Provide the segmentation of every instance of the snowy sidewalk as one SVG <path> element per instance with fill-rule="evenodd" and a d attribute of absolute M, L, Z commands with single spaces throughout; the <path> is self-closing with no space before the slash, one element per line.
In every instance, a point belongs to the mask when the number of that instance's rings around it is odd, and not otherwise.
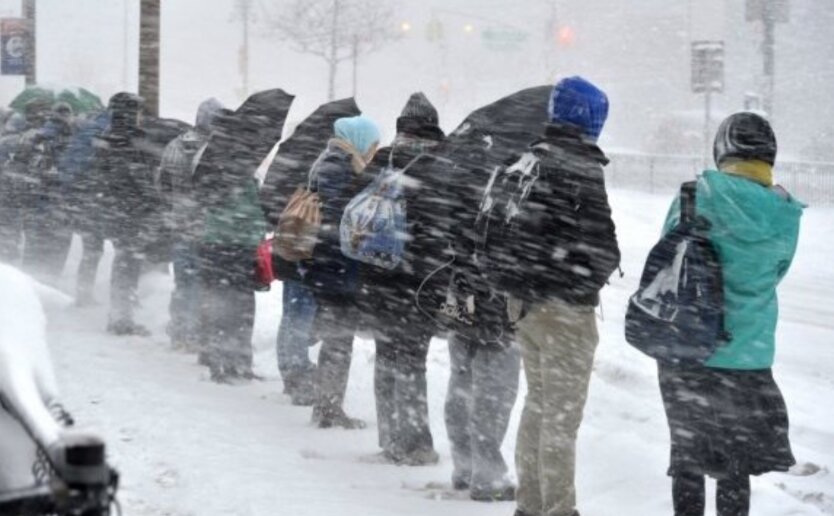
<path fill-rule="evenodd" d="M 310 516 L 455 515 L 511 516 L 514 504 L 485 504 L 445 498 L 446 490 L 426 486 L 448 485 L 451 468 L 442 412 L 448 374 L 446 342 L 434 341 L 429 360 L 429 389 L 432 429 L 442 464 L 433 467 L 412 468 L 368 463 L 364 458 L 377 451 L 373 393 L 373 345 L 357 339 L 346 406 L 347 411 L 371 423 L 364 431 L 316 430 L 309 426 L 309 408 L 293 407 L 282 393 L 273 350 L 280 309 L 280 286 L 258 297 L 259 309 L 255 340 L 257 367 L 269 380 L 234 386 L 214 385 L 193 356 L 170 351 L 164 332 L 171 278 L 154 272 L 143 280 L 141 321 L 151 324 L 153 338 L 116 338 L 104 334 L 105 307 L 50 312 L 50 343 L 66 404 L 81 424 L 101 431 L 108 440 L 111 456 L 123 476 L 120 498 L 127 516 L 172 515 Z M 654 364 L 629 348 L 621 337 L 625 302 L 638 281 L 643 259 L 658 235 L 668 198 L 615 190 L 612 201 L 624 257 L 625 279 L 614 278 L 604 295 L 601 339 L 585 421 L 580 436 L 577 484 L 582 515 L 668 515 L 671 510 L 667 469 L 668 435 L 656 383 Z M 798 257 L 780 293 L 783 317 L 779 327 L 776 375 L 789 406 L 795 455 L 803 467 L 793 474 L 774 474 L 754 479 L 753 515 L 834 515 L 834 411 L 829 408 L 834 397 L 834 271 L 829 260 L 834 256 L 834 210 L 810 210 L 804 220 Z M 504 450 L 511 460 L 520 405 L 518 401 Z M 106 278 L 102 278 L 98 296 L 106 300 Z"/>

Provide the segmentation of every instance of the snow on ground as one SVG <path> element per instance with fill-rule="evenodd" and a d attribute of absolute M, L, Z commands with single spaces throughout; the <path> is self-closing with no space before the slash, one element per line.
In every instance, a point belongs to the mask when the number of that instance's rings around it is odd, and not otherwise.
<path fill-rule="evenodd" d="M 365 458 L 377 451 L 372 379 L 373 342 L 356 339 L 346 410 L 372 423 L 364 431 L 318 430 L 308 426 L 310 408 L 293 407 L 283 394 L 275 362 L 274 345 L 280 311 L 280 285 L 276 283 L 271 293 L 258 294 L 258 316 L 255 340 L 257 369 L 267 381 L 233 386 L 212 384 L 193 356 L 169 350 L 164 331 L 171 278 L 159 271 L 146 275 L 141 287 L 142 309 L 139 318 L 155 330 L 152 338 L 116 338 L 104 334 L 106 306 L 50 310 L 49 336 L 64 400 L 79 422 L 101 432 L 109 443 L 111 458 L 122 474 L 121 500 L 127 516 L 304 515 L 450 515 L 509 516 L 515 508 L 511 503 L 483 504 L 448 497 L 433 485 L 449 483 L 451 464 L 443 420 L 443 404 L 448 376 L 448 359 L 445 341 L 434 340 L 429 359 L 429 389 L 432 429 L 442 462 L 434 467 L 412 468 L 368 463 Z M 625 345 L 622 328 L 626 298 L 636 287 L 644 258 L 657 237 L 670 198 L 616 190 L 611 194 L 623 255 L 624 278 L 615 278 L 603 294 L 601 339 L 578 451 L 578 487 L 581 512 L 592 515 L 665 515 L 671 513 L 669 481 L 665 474 L 668 458 L 668 435 L 657 386 L 654 363 Z M 834 394 L 834 354 L 828 349 L 834 339 L 834 271 L 829 262 L 834 253 L 834 209 L 814 208 L 806 211 L 798 256 L 780 292 L 782 313 L 775 373 L 790 408 L 793 447 L 800 465 L 792 472 L 754 478 L 753 515 L 834 515 L 834 415 L 830 401 Z M 504 450 L 512 458 L 520 407 L 519 400 Z M 98 298 L 106 301 L 107 277 L 100 278 Z"/>

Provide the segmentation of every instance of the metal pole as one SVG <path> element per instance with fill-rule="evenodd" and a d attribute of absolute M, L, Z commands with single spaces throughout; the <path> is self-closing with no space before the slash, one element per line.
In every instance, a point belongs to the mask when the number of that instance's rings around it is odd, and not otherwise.
<path fill-rule="evenodd" d="M 29 26 L 29 40 L 26 45 L 26 49 L 27 55 L 25 61 L 26 65 L 25 74 L 25 83 L 27 87 L 36 84 L 37 80 L 37 68 L 36 64 L 37 56 L 37 45 L 36 0 L 22 0 L 22 16 L 26 21 Z"/>
<path fill-rule="evenodd" d="M 331 29 L 330 40 L 330 47 L 328 60 L 329 64 L 328 98 L 329 102 L 335 99 L 335 83 L 338 64 L 338 31 L 340 0 L 333 0 Z"/>
<path fill-rule="evenodd" d="M 764 99 L 763 106 L 765 111 L 770 118 L 773 119 L 774 99 L 775 67 L 775 15 L 771 2 L 765 2 L 764 25 L 764 39 L 762 49 L 763 57 L 764 91 Z"/>
<path fill-rule="evenodd" d="M 247 98 L 249 94 L 249 67 L 250 37 L 249 32 L 251 5 L 251 0 L 242 0 L 243 36 L 243 45 L 241 55 L 241 69 L 243 84 L 243 97 Z"/>
<path fill-rule="evenodd" d="M 160 0 L 141 0 L 140 9 L 139 87 L 139 95 L 145 99 L 147 113 L 152 116 L 159 116 L 160 57 Z"/>
<path fill-rule="evenodd" d="M 357 87 L 358 65 L 358 58 L 359 36 L 354 34 L 353 38 L 352 57 L 353 77 L 352 75 L 353 89 L 353 97 L 356 97 L 357 93 Z"/>
<path fill-rule="evenodd" d="M 122 80 L 123 84 L 123 88 L 126 92 L 129 88 L 129 12 L 130 0 L 123 0 L 123 59 L 123 75 Z"/>
<path fill-rule="evenodd" d="M 704 145 L 703 166 L 704 170 L 710 168 L 711 142 L 711 90 L 707 87 L 705 94 L 705 110 L 704 135 Z"/>
<path fill-rule="evenodd" d="M 554 32 L 556 29 L 558 21 L 557 6 L 555 0 L 547 0 L 549 11 L 549 15 L 546 22 L 545 31 L 544 45 L 546 73 L 546 82 L 550 82 L 554 80 L 556 75 L 555 57 L 555 36 Z"/>

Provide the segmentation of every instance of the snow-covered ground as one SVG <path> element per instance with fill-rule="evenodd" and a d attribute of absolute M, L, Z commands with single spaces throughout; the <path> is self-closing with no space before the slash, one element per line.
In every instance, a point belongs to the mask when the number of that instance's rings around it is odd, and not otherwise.
<path fill-rule="evenodd" d="M 429 359 L 429 391 L 432 428 L 441 459 L 438 466 L 418 468 L 373 464 L 363 459 L 377 451 L 372 381 L 373 343 L 357 339 L 345 409 L 371 423 L 367 431 L 319 430 L 309 427 L 309 409 L 294 407 L 283 394 L 276 367 L 274 345 L 280 311 L 280 284 L 258 298 L 258 316 L 255 340 L 257 368 L 268 381 L 232 386 L 212 384 L 193 356 L 169 350 L 164 331 L 171 277 L 156 271 L 143 279 L 141 322 L 150 323 L 155 335 L 150 338 L 115 338 L 104 334 L 106 306 L 49 310 L 49 337 L 64 401 L 79 422 L 101 432 L 109 443 L 111 458 L 122 474 L 121 501 L 128 516 L 173 515 L 317 516 L 332 515 L 450 515 L 509 516 L 515 508 L 510 503 L 482 504 L 444 496 L 452 468 L 442 415 L 449 364 L 445 342 L 434 340 Z M 603 294 L 601 337 L 585 420 L 580 435 L 577 480 L 581 513 L 592 515 L 664 515 L 672 513 L 667 476 L 668 436 L 652 362 L 627 346 L 622 335 L 625 301 L 637 284 L 644 258 L 657 237 L 670 198 L 627 191 L 611 193 L 623 256 L 624 279 L 614 278 Z M 790 474 L 773 474 L 753 479 L 753 515 L 834 515 L 834 355 L 830 348 L 834 338 L 834 209 L 813 208 L 806 211 L 797 259 L 782 288 L 776 374 L 790 409 L 792 443 L 800 466 Z M 519 400 L 504 450 L 512 458 L 520 405 Z M 106 300 L 107 278 L 100 278 L 99 299 Z"/>

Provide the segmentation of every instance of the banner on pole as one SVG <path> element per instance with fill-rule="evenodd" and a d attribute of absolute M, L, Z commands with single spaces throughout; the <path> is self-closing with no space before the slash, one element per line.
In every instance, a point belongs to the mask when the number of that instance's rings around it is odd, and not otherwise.
<path fill-rule="evenodd" d="M 31 22 L 22 18 L 1 18 L 0 23 L 0 75 L 26 75 L 31 54 L 28 50 L 32 42 Z"/>

